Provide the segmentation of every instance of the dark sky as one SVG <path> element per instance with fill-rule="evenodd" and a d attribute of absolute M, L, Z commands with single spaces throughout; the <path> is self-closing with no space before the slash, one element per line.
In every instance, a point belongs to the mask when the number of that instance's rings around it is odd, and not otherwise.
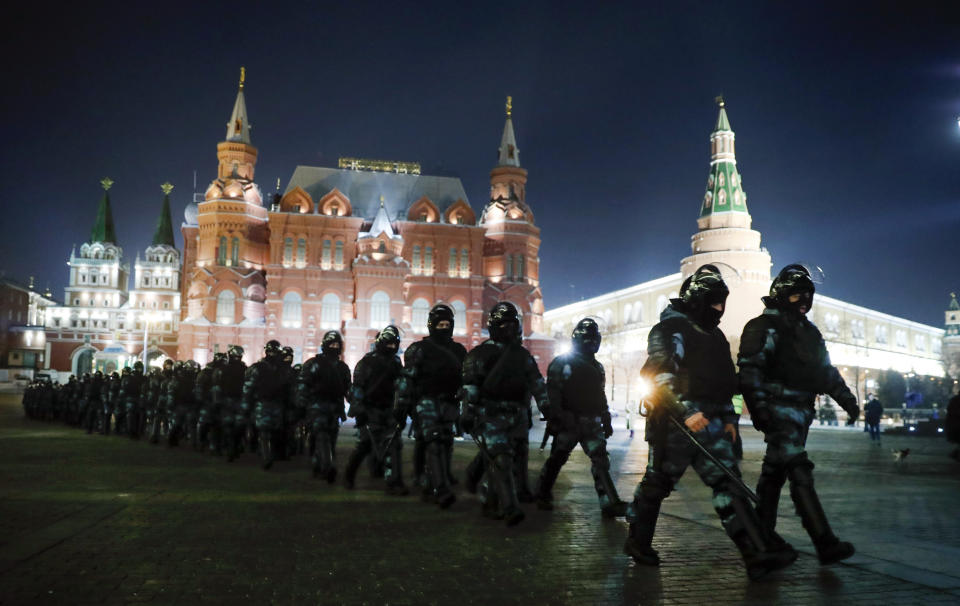
<path fill-rule="evenodd" d="M 687 254 L 707 176 L 710 132 L 716 118 L 715 96 L 723 92 L 737 140 L 738 162 L 753 219 L 773 257 L 774 270 L 797 259 L 822 265 L 827 276 L 822 293 L 940 327 L 951 290 L 960 290 L 956 234 L 960 225 L 960 11 L 956 2 L 704 2 L 609 3 L 239 2 L 227 3 L 123 3 L 22 3 L 3 20 L 2 183 L 4 188 L 0 265 L 10 277 L 34 275 L 61 297 L 70 246 L 87 240 L 101 192 L 97 181 L 110 175 L 117 233 L 129 260 L 149 243 L 162 198 L 159 183 L 172 180 L 175 226 L 191 194 L 194 169 L 202 191 L 215 175 L 215 151 L 234 101 L 240 64 L 247 67 L 247 103 L 259 157 L 256 179 L 267 193 L 299 164 L 333 166 L 340 155 L 419 161 L 425 173 L 459 175 L 476 210 L 483 207 L 503 125 L 503 98 L 512 94 L 521 163 L 529 170 L 528 199 L 542 233 L 542 283 L 547 309 L 674 272 Z"/>

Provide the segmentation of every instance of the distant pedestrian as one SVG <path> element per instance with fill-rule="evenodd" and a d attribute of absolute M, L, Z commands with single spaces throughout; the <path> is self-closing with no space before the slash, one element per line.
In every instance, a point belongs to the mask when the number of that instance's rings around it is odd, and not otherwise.
<path fill-rule="evenodd" d="M 871 441 L 879 445 L 881 441 L 880 430 L 880 422 L 883 412 L 883 406 L 873 394 L 864 409 L 864 419 L 866 427 L 869 431 Z"/>
<path fill-rule="evenodd" d="M 947 415 L 945 423 L 946 427 L 946 435 L 948 442 L 959 445 L 951 452 L 950 456 L 960 462 L 960 393 L 953 396 L 949 402 L 947 408 Z"/>

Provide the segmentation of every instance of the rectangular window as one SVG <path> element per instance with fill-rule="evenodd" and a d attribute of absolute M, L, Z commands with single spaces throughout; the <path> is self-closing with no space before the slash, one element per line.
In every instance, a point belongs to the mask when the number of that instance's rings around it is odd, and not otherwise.
<path fill-rule="evenodd" d="M 418 275 L 422 272 L 421 264 L 421 249 L 419 245 L 414 245 L 412 253 L 412 268 L 413 274 Z"/>
<path fill-rule="evenodd" d="M 326 270 L 330 269 L 331 265 L 331 241 L 328 239 L 323 241 L 322 247 L 321 260 L 321 267 Z"/>
<path fill-rule="evenodd" d="M 239 238 L 235 237 L 232 239 L 231 254 L 231 266 L 239 266 Z"/>
<path fill-rule="evenodd" d="M 448 267 L 448 273 L 451 277 L 455 276 L 457 269 L 457 248 L 450 248 L 449 252 Z"/>
<path fill-rule="evenodd" d="M 507 254 L 505 259 L 506 263 L 505 274 L 505 280 L 511 280 L 513 275 L 513 255 Z"/>
<path fill-rule="evenodd" d="M 289 267 L 292 263 L 293 251 L 293 238 L 285 238 L 284 242 L 283 257 L 282 263 L 285 267 Z"/>
<path fill-rule="evenodd" d="M 461 277 L 466 278 L 470 276 L 469 257 L 469 252 L 467 248 L 463 248 L 461 251 L 460 264 L 460 271 Z"/>
<path fill-rule="evenodd" d="M 335 247 L 335 257 L 334 261 L 335 269 L 339 270 L 343 270 L 344 260 L 344 245 L 343 241 L 337 241 Z"/>
<path fill-rule="evenodd" d="M 299 238 L 297 246 L 297 267 L 304 267 L 306 263 L 306 242 L 304 238 Z"/>
<path fill-rule="evenodd" d="M 424 274 L 429 276 L 433 274 L 433 250 L 431 246 L 426 246 L 424 254 Z"/>
<path fill-rule="evenodd" d="M 524 271 L 525 257 L 522 255 L 517 255 L 515 263 L 515 271 L 517 280 L 523 280 L 525 276 L 524 275 Z"/>
<path fill-rule="evenodd" d="M 223 235 L 219 240 L 219 245 L 217 251 L 217 265 L 226 265 L 227 245 L 227 238 Z"/>

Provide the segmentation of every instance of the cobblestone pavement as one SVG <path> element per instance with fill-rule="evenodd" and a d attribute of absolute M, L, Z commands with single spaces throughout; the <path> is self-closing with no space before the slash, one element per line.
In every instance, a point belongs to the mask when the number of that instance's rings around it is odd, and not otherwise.
<path fill-rule="evenodd" d="M 659 568 L 636 567 L 621 552 L 627 526 L 600 518 L 586 457 L 577 452 L 565 467 L 555 491 L 557 510 L 543 513 L 527 505 L 528 519 L 514 529 L 480 517 L 478 500 L 457 487 L 460 500 L 447 512 L 420 502 L 417 497 L 390 498 L 362 471 L 355 491 L 313 480 L 302 457 L 263 473 L 249 454 L 232 464 L 182 448 L 172 449 L 118 437 L 89 436 L 75 429 L 23 419 L 15 397 L 0 394 L 0 604 L 186 603 L 459 604 L 835 604 L 960 604 L 960 517 L 955 514 L 960 492 L 960 465 L 946 458 L 947 444 L 922 438 L 886 439 L 883 448 L 871 447 L 862 432 L 817 430 L 811 433 L 811 452 L 824 505 L 839 535 L 856 543 L 859 554 L 847 564 L 820 567 L 785 498 L 782 529 L 802 552 L 795 565 L 760 582 L 749 582 L 733 545 L 722 532 L 698 478 L 691 473 L 666 503 L 655 543 L 665 561 Z M 646 444 L 620 430 L 611 443 L 615 476 L 624 498 L 630 495 L 646 461 Z M 758 475 L 761 441 L 750 429 L 745 434 L 745 474 L 750 484 Z M 469 442 L 457 442 L 455 464 L 459 473 L 475 451 Z M 341 434 L 338 457 L 342 465 L 353 442 L 349 426 Z M 909 445 L 912 452 L 903 466 L 895 466 L 889 449 Z M 532 434 L 531 480 L 545 458 Z"/>

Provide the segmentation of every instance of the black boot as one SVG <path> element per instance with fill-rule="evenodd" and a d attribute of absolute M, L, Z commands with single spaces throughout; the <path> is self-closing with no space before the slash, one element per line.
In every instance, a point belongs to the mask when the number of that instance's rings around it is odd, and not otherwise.
<path fill-rule="evenodd" d="M 601 512 L 603 517 L 609 519 L 626 516 L 628 503 L 620 499 L 617 490 L 609 472 L 609 461 L 607 461 L 605 467 L 597 465 L 593 466 L 592 470 L 595 482 L 595 488 L 597 492 L 601 506 Z"/>
<path fill-rule="evenodd" d="M 390 446 L 389 450 L 386 454 L 386 478 L 387 482 L 386 493 L 392 496 L 405 496 L 410 493 L 403 481 L 402 468 L 401 447 L 400 438 L 397 437 Z"/>
<path fill-rule="evenodd" d="M 476 494 L 480 483 L 484 474 L 484 460 L 482 452 L 477 454 L 468 465 L 465 472 L 465 487 L 468 492 L 472 494 Z"/>
<path fill-rule="evenodd" d="M 493 480 L 503 518 L 508 526 L 513 526 L 521 522 L 526 517 L 519 505 L 514 478 L 513 456 L 502 454 L 495 457 L 489 472 Z"/>
<path fill-rule="evenodd" d="M 443 509 L 450 507 L 457 499 L 451 491 L 447 481 L 447 466 L 444 461 L 445 455 L 445 445 L 435 439 L 426 444 L 426 470 L 433 493 L 435 502 Z"/>
<path fill-rule="evenodd" d="M 787 550 L 773 550 L 755 511 L 741 495 L 733 494 L 730 507 L 718 508 L 718 513 L 729 535 L 741 553 L 750 579 L 756 580 L 771 572 L 787 566 L 796 560 L 798 554 L 791 548 Z"/>
<path fill-rule="evenodd" d="M 425 484 L 424 477 L 426 450 L 426 443 L 421 439 L 416 439 L 414 445 L 413 462 L 415 483 L 421 486 Z"/>
<path fill-rule="evenodd" d="M 657 551 L 652 548 L 652 542 L 660 509 L 660 501 L 652 501 L 639 497 L 634 500 L 634 507 L 637 517 L 636 521 L 630 523 L 628 537 L 624 547 L 624 553 L 632 558 L 637 564 L 649 566 L 658 566 L 661 560 Z"/>
<path fill-rule="evenodd" d="M 841 541 L 833 534 L 812 483 L 812 476 L 809 483 L 791 482 L 791 495 L 803 525 L 814 543 L 820 563 L 824 565 L 835 563 L 850 557 L 856 552 L 852 543 Z"/>
<path fill-rule="evenodd" d="M 320 431 L 316 437 L 315 450 L 313 458 L 313 475 L 316 477 L 325 476 L 329 476 L 329 470 L 333 467 L 332 462 L 331 446 L 329 436 L 325 431 Z"/>
<path fill-rule="evenodd" d="M 529 450 L 528 445 L 524 445 L 519 450 L 514 457 L 514 474 L 518 501 L 522 503 L 532 503 L 536 501 L 536 497 L 531 491 L 529 487 L 529 477 L 528 464 Z"/>
<path fill-rule="evenodd" d="M 548 511 L 554 509 L 553 500 L 552 489 L 563 465 L 563 461 L 551 454 L 545 462 L 537 481 L 536 490 L 536 501 L 538 509 Z"/>
<path fill-rule="evenodd" d="M 259 433 L 259 447 L 262 467 L 264 470 L 268 470 L 273 466 L 275 454 L 274 451 L 274 444 L 272 438 L 272 432 L 268 430 L 261 430 Z"/>
<path fill-rule="evenodd" d="M 355 479 L 366 453 L 362 451 L 359 445 L 354 449 L 348 459 L 344 473 L 344 484 L 346 488 L 353 489 L 355 485 Z"/>
<path fill-rule="evenodd" d="M 768 540 L 768 545 L 771 550 L 793 550 L 793 547 L 774 531 L 778 515 L 778 508 L 781 491 L 786 478 L 786 473 L 781 471 L 773 474 L 762 473 L 757 485 L 757 494 L 759 498 L 759 502 L 756 507 L 756 512 Z"/>

